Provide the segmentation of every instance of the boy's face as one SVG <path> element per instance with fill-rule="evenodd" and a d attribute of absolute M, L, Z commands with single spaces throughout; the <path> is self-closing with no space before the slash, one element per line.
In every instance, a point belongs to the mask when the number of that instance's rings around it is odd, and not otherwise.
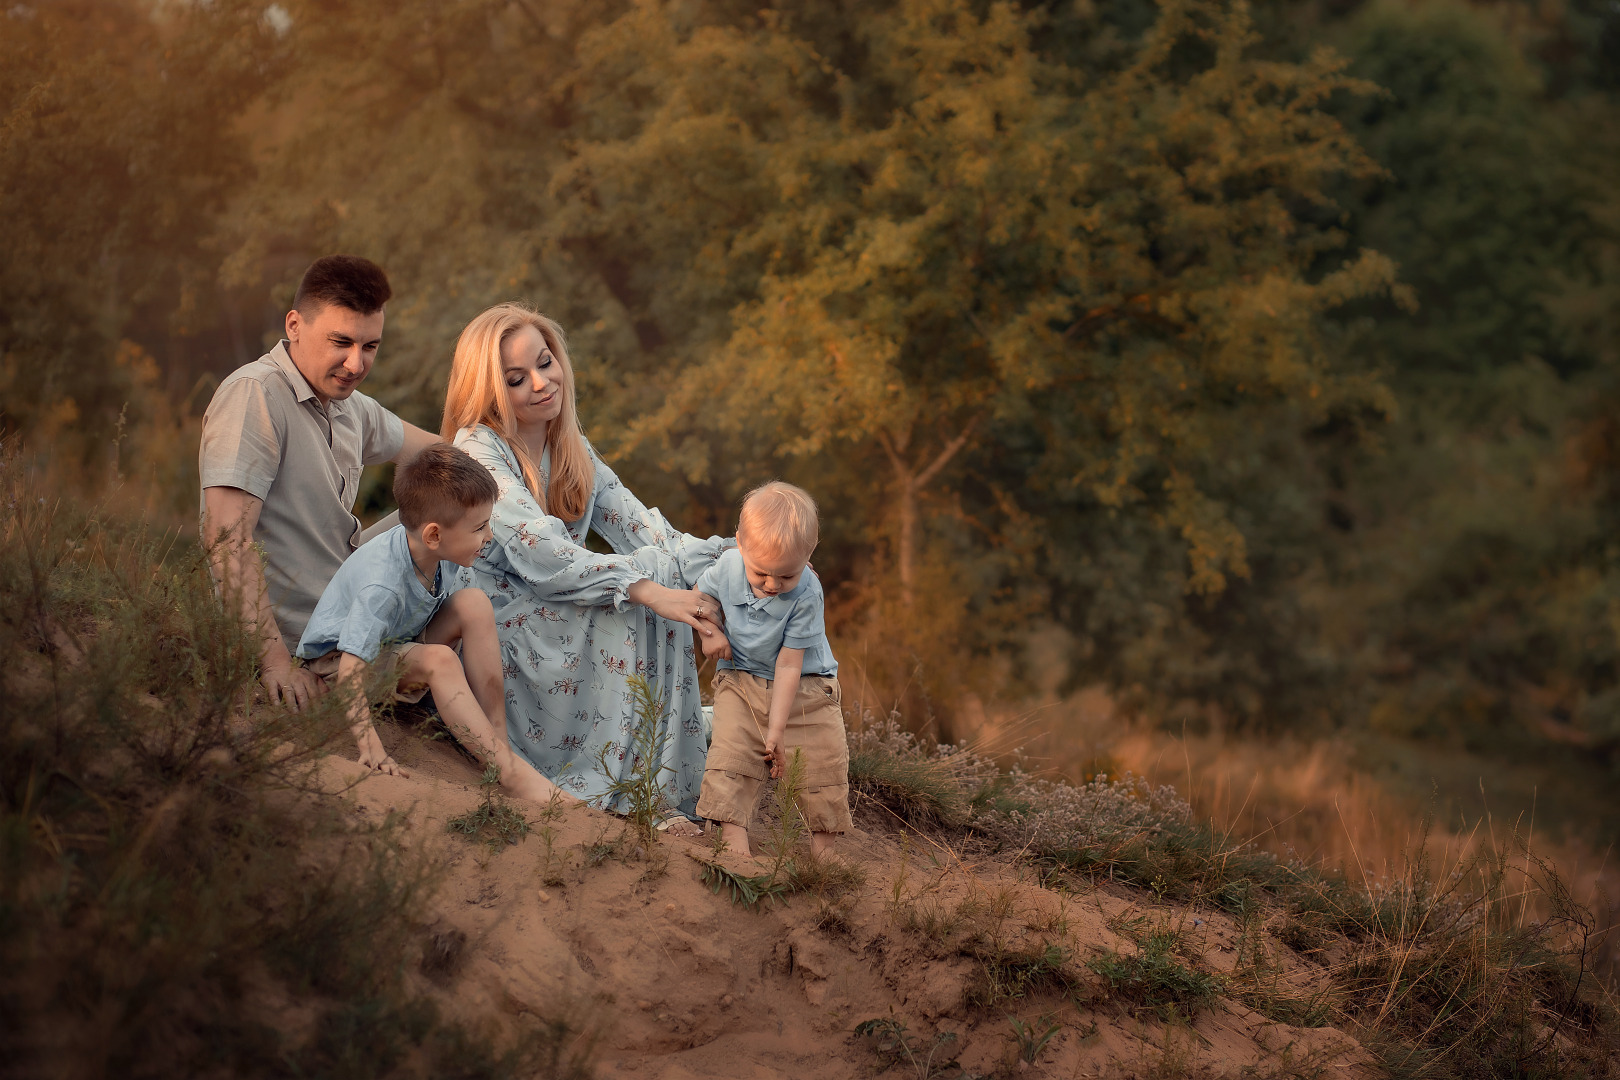
<path fill-rule="evenodd" d="M 755 596 L 761 598 L 774 596 L 790 591 L 797 586 L 807 563 L 808 556 L 790 554 L 757 545 L 748 545 L 739 535 L 738 550 L 743 562 L 748 582 Z"/>
<path fill-rule="evenodd" d="M 470 566 L 488 543 L 492 540 L 491 519 L 492 503 L 466 510 L 460 520 L 452 524 L 429 523 L 423 527 L 422 540 L 442 560 L 450 561 L 462 566 Z"/>

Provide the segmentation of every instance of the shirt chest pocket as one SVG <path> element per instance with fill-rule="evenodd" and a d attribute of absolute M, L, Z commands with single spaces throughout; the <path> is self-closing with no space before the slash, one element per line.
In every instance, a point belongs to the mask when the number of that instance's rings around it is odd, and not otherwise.
<path fill-rule="evenodd" d="M 344 478 L 342 491 L 340 496 L 344 506 L 352 508 L 358 497 L 361 478 L 363 473 L 363 467 L 359 466 L 343 468 Z"/>

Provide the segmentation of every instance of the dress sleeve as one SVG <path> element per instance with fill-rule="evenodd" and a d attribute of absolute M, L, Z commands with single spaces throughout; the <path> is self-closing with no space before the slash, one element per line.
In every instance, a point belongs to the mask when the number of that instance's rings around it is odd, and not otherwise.
<path fill-rule="evenodd" d="M 623 554 L 649 547 L 656 548 L 673 561 L 681 579 L 671 587 L 690 588 L 734 541 L 717 536 L 704 539 L 673 529 L 659 509 L 645 506 L 624 484 L 592 448 L 591 453 L 595 470 L 594 509 L 590 525 L 615 551 Z"/>
<path fill-rule="evenodd" d="M 491 518 L 493 542 L 503 552 L 512 572 L 528 584 L 538 599 L 587 606 L 612 605 L 621 611 L 628 600 L 628 589 L 636 582 L 656 574 L 637 557 L 623 554 L 605 556 L 574 543 L 564 522 L 543 512 L 524 483 L 516 460 L 502 439 L 483 427 L 473 432 L 460 434 L 455 443 L 492 473 L 499 493 Z"/>

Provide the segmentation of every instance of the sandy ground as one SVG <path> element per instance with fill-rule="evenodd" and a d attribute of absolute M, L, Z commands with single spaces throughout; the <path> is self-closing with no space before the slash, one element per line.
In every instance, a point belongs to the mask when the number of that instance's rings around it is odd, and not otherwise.
<path fill-rule="evenodd" d="M 1067 1077 L 1232 1076 L 1378 1076 L 1369 1056 L 1352 1038 L 1332 1028 L 1290 1028 L 1229 1000 L 1201 1013 L 1190 1027 L 1108 999 L 1103 982 L 1083 965 L 1107 949 L 1133 952 L 1132 935 L 1162 925 L 1185 931 L 1206 971 L 1229 972 L 1238 961 L 1239 929 L 1221 914 L 1155 903 L 1151 894 L 1104 884 L 1065 894 L 1045 889 L 1005 858 L 966 861 L 947 843 L 886 822 L 876 809 L 857 815 L 863 826 L 840 844 L 840 855 L 867 874 L 839 917 L 827 918 L 825 902 L 803 894 L 755 913 L 715 894 L 700 880 L 702 859 L 715 858 L 706 842 L 660 836 L 653 849 L 603 852 L 624 834 L 623 820 L 578 804 L 536 827 L 525 841 L 494 852 L 447 832 L 444 823 L 480 801 L 474 768 L 452 748 L 384 724 L 384 739 L 413 775 L 360 777 L 358 764 L 333 757 L 322 766 L 324 779 L 364 816 L 400 811 L 445 870 L 423 931 L 426 962 L 413 977 L 453 1015 L 516 1035 L 524 1018 L 566 1017 L 594 1040 L 597 1073 L 603 1077 L 835 1080 L 883 1073 L 883 1059 L 855 1026 L 874 1017 L 901 1021 L 924 1056 L 942 1032 L 956 1033 L 934 1060 L 958 1059 L 965 1074 Z M 1059 945 L 1072 975 L 1070 990 L 1044 989 L 984 1005 L 985 951 L 1038 952 Z M 1269 950 L 1278 984 L 1309 992 L 1321 968 L 1271 941 Z M 1020 1062 L 1013 1017 L 1062 1025 L 1032 1066 Z M 898 1062 L 885 1075 L 926 1075 L 908 1062 Z M 745 872 L 758 872 L 742 859 L 721 854 L 720 862 Z M 538 820 L 541 808 L 513 803 Z"/>

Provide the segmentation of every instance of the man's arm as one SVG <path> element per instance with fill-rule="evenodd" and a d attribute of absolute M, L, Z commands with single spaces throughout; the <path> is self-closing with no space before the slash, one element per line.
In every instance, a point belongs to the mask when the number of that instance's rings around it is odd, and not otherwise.
<path fill-rule="evenodd" d="M 215 579 L 227 607 L 238 611 L 245 624 L 254 630 L 260 643 L 261 680 L 271 700 L 299 709 L 324 691 L 324 684 L 305 669 L 293 667 L 290 652 L 282 638 L 269 601 L 261 555 L 253 540 L 263 501 L 240 488 L 210 487 L 204 489 L 203 537 Z"/>
<path fill-rule="evenodd" d="M 770 776 L 778 780 L 784 775 L 787 760 L 784 748 L 785 730 L 800 683 L 805 649 L 784 648 L 779 650 L 775 666 L 770 703 L 769 724 L 765 741 L 766 758 L 770 765 Z"/>
<path fill-rule="evenodd" d="M 413 460 L 426 447 L 442 440 L 436 435 L 407 422 L 402 421 L 404 433 L 403 443 L 400 452 L 391 459 L 395 464 L 406 464 Z"/>
<path fill-rule="evenodd" d="M 409 776 L 386 751 L 373 725 L 364 687 L 364 674 L 369 666 L 367 662 L 358 656 L 346 652 L 340 654 L 337 678 L 338 684 L 354 695 L 350 708 L 351 732 L 355 735 L 359 756 L 359 763 L 364 767 L 393 775 Z"/>

